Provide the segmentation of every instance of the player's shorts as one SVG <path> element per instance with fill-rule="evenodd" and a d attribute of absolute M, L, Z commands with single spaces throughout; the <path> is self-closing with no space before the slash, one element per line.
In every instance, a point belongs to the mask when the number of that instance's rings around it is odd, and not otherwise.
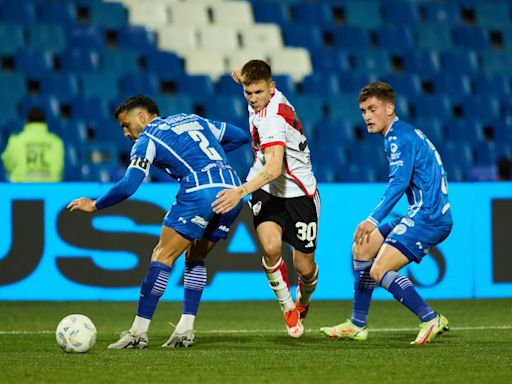
<path fill-rule="evenodd" d="M 234 209 L 227 213 L 219 215 L 213 212 L 211 205 L 216 199 L 217 193 L 225 188 L 219 188 L 215 187 L 202 189 L 192 192 L 186 193 L 183 187 L 176 196 L 176 201 L 166 215 L 163 221 L 164 225 L 172 228 L 182 236 L 191 241 L 202 239 L 206 239 L 215 242 L 221 239 L 226 239 L 231 226 L 238 215 L 242 207 L 241 201 Z"/>
<path fill-rule="evenodd" d="M 305 253 L 311 253 L 315 251 L 316 247 L 320 206 L 320 200 L 318 192 L 311 198 L 304 196 L 289 198 L 284 198 L 276 197 L 260 189 L 253 193 L 249 203 L 253 213 L 253 223 L 255 228 L 260 224 L 264 222 L 271 221 L 276 223 L 283 228 L 283 232 L 282 239 L 299 251 Z"/>
<path fill-rule="evenodd" d="M 423 257 L 428 254 L 431 248 L 440 243 L 451 233 L 452 225 L 427 224 L 419 221 L 415 221 L 407 217 L 398 217 L 389 222 L 379 225 L 378 229 L 385 239 L 385 243 L 392 245 L 400 251 L 412 262 L 420 263 Z"/>

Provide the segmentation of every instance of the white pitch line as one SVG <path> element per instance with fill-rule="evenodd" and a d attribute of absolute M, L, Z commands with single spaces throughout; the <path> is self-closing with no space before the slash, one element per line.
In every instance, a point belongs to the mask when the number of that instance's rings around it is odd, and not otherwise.
<path fill-rule="evenodd" d="M 213 330 L 196 330 L 196 333 L 203 334 L 278 334 L 283 333 L 283 329 L 215 329 Z M 504 325 L 498 326 L 485 326 L 463 327 L 450 327 L 450 330 L 455 331 L 489 330 L 508 330 L 512 329 L 512 325 Z M 50 330 L 30 331 L 24 330 L 0 330 L 0 335 L 27 335 L 48 334 L 53 334 L 55 331 Z M 418 327 L 414 328 L 369 328 L 369 332 L 402 332 L 417 331 Z M 306 332 L 311 333 L 318 332 L 320 329 L 306 329 Z"/>

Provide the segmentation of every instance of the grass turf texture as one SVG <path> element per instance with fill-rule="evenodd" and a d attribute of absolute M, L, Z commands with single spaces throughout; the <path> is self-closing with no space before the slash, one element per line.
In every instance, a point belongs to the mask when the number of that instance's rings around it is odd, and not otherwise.
<path fill-rule="evenodd" d="M 351 312 L 351 302 L 313 301 L 306 324 L 306 334 L 296 341 L 287 336 L 277 302 L 255 302 L 203 303 L 196 324 L 196 344 L 193 348 L 172 350 L 159 348 L 172 331 L 167 321 L 177 322 L 181 311 L 180 303 L 161 302 L 156 312 L 149 333 L 150 348 L 146 350 L 106 350 L 107 345 L 117 339 L 120 332 L 130 327 L 137 303 L 84 302 L 0 302 L 1 323 L 0 330 L 0 383 L 124 383 L 128 382 L 155 383 L 313 383 L 317 384 L 332 383 L 512 383 L 512 299 L 496 300 L 432 301 L 431 305 L 449 318 L 451 331 L 436 338 L 430 345 L 414 346 L 408 343 L 415 338 L 419 328 L 417 318 L 394 301 L 372 303 L 369 320 L 370 332 L 367 342 L 333 341 L 320 334 L 318 328 L 342 322 Z M 54 330 L 61 318 L 72 313 L 82 313 L 92 318 L 98 330 L 97 343 L 88 354 L 64 354 L 56 344 Z"/>

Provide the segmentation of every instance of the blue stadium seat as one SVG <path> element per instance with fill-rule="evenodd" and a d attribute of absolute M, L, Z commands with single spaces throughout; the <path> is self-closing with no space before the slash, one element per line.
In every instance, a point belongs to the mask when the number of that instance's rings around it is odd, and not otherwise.
<path fill-rule="evenodd" d="M 248 116 L 247 109 L 247 103 L 240 96 L 218 96 L 214 98 L 210 98 L 207 102 L 204 103 L 204 116 L 213 120 L 237 123 L 245 120 Z"/>
<path fill-rule="evenodd" d="M 350 53 L 350 61 L 353 66 L 353 70 L 355 73 L 362 74 L 370 73 L 377 76 L 381 76 L 392 72 L 392 68 L 390 55 L 387 50 L 373 50 L 369 51 L 363 50 Z"/>
<path fill-rule="evenodd" d="M 306 76 L 302 82 L 301 87 L 302 92 L 306 94 L 310 94 L 320 96 L 326 96 L 328 97 L 338 95 L 340 91 L 339 79 L 337 75 L 333 73 L 313 73 L 313 74 Z"/>
<path fill-rule="evenodd" d="M 158 106 L 162 116 L 165 116 L 182 113 L 193 113 L 193 103 L 190 97 L 185 95 L 177 95 L 175 96 L 157 96 L 154 100 Z"/>
<path fill-rule="evenodd" d="M 45 75 L 40 78 L 41 86 L 41 93 L 44 94 L 56 96 L 60 100 L 69 100 L 77 96 L 79 92 L 78 81 L 75 75 L 70 73 L 61 74 L 53 72 Z"/>
<path fill-rule="evenodd" d="M 445 122 L 446 139 L 451 142 L 458 143 L 466 143 L 475 148 L 476 148 L 485 141 L 481 124 L 477 121 L 473 119 L 468 118 L 463 120 L 449 120 Z"/>
<path fill-rule="evenodd" d="M 0 72 L 0 100 L 2 100 L 2 106 L 5 101 L 12 100 L 15 104 L 19 101 L 25 96 L 27 92 L 26 87 L 26 82 L 25 78 L 22 74 L 18 73 L 6 73 Z"/>
<path fill-rule="evenodd" d="M 30 48 L 45 50 L 49 50 L 53 52 L 58 52 L 63 51 L 67 44 L 65 32 L 64 28 L 58 25 L 46 24 L 34 24 L 27 27 L 28 36 L 27 45 Z"/>
<path fill-rule="evenodd" d="M 292 21 L 290 11 L 288 4 L 281 2 L 275 2 L 269 3 L 258 1 L 259 2 L 252 7 L 255 19 L 258 22 L 276 23 L 281 25 L 284 24 L 288 24 Z"/>
<path fill-rule="evenodd" d="M 461 143 L 448 142 L 444 146 L 440 154 L 443 161 L 443 165 L 448 175 L 448 180 L 461 181 L 464 179 L 464 175 L 474 165 L 474 157 L 472 147 L 466 143 Z"/>
<path fill-rule="evenodd" d="M 328 148 L 350 148 L 356 141 L 354 126 L 343 119 L 338 118 L 336 119 L 329 119 L 320 121 L 315 128 L 317 135 L 315 142 L 321 146 L 319 147 L 325 149 Z M 326 151 L 330 157 L 333 154 L 329 151 Z"/>
<path fill-rule="evenodd" d="M 290 75 L 283 74 L 281 75 L 274 75 L 272 76 L 274 81 L 275 81 L 277 89 L 283 93 L 286 97 L 291 97 L 297 92 L 294 81 Z"/>
<path fill-rule="evenodd" d="M 414 74 L 388 74 L 381 77 L 382 80 L 392 85 L 392 86 L 396 93 L 405 97 L 410 97 L 414 98 L 421 94 L 421 88 L 420 79 L 418 75 Z"/>
<path fill-rule="evenodd" d="M 499 157 L 497 147 L 495 143 L 489 142 L 482 142 L 476 147 L 475 154 L 475 164 L 478 166 L 487 166 L 496 164 Z"/>
<path fill-rule="evenodd" d="M 470 118 L 479 119 L 483 121 L 491 121 L 496 119 L 500 117 L 500 110 L 501 106 L 498 98 L 491 95 L 487 95 L 483 96 L 469 96 L 461 100 L 461 106 L 463 113 L 463 117 Z"/>
<path fill-rule="evenodd" d="M 439 70 L 440 65 L 438 56 L 436 52 L 430 51 L 409 51 L 403 55 L 403 67 L 405 72 L 414 74 L 423 75 L 429 75 L 436 74 Z"/>
<path fill-rule="evenodd" d="M 328 4 L 322 2 L 312 3 L 308 3 L 302 2 L 292 7 L 292 14 L 294 17 L 294 21 L 302 26 L 308 25 L 325 26 L 330 26 L 334 24 L 333 14 L 331 8 Z"/>
<path fill-rule="evenodd" d="M 44 76 L 54 71 L 53 65 L 54 63 L 54 57 L 52 53 L 53 52 L 36 49 L 29 50 L 20 50 L 15 55 L 15 65 L 16 71 L 23 73 L 28 77 L 35 78 Z"/>
<path fill-rule="evenodd" d="M 387 24 L 397 24 L 414 26 L 420 23 L 420 15 L 419 10 L 417 5 L 411 2 L 403 1 L 391 1 L 386 3 L 382 8 L 384 19 Z"/>
<path fill-rule="evenodd" d="M 443 52 L 440 55 L 440 62 L 442 71 L 450 72 L 458 74 L 474 74 L 479 72 L 479 68 L 477 55 L 474 51 L 464 50 L 459 50 L 455 51 L 451 51 Z"/>
<path fill-rule="evenodd" d="M 471 84 L 467 76 L 448 73 L 439 73 L 433 77 L 434 93 L 438 95 L 444 95 L 448 96 L 452 98 L 463 98 L 471 94 Z"/>
<path fill-rule="evenodd" d="M 225 95 L 223 94 L 230 95 L 238 93 L 242 93 L 242 89 L 241 85 L 233 81 L 233 80 L 230 75 L 226 74 L 227 75 L 221 75 L 218 80 L 216 84 L 216 91 L 220 94 Z"/>
<path fill-rule="evenodd" d="M 98 121 L 102 122 L 108 119 L 114 119 L 110 112 L 107 101 L 104 98 L 96 96 L 96 97 L 85 98 L 83 97 L 78 97 L 74 98 L 71 102 L 71 113 L 72 117 L 78 119 L 82 119 L 87 122 Z"/>
<path fill-rule="evenodd" d="M 214 89 L 214 85 L 211 79 L 208 75 L 195 75 L 193 76 L 185 76 L 177 78 L 177 86 L 178 92 L 182 92 L 189 95 L 193 97 L 197 97 L 201 98 L 213 95 Z"/>
<path fill-rule="evenodd" d="M 420 118 L 430 118 L 434 117 L 438 118 L 442 120 L 447 120 L 452 118 L 453 116 L 451 108 L 451 104 L 446 96 L 422 96 L 411 100 L 410 103 L 412 109 L 411 112 L 412 116 L 417 119 Z"/>
<path fill-rule="evenodd" d="M 177 55 L 175 53 L 162 51 L 155 51 L 151 50 L 143 53 L 144 66 L 146 71 L 160 75 L 167 75 L 181 76 L 184 72 L 184 65 L 182 59 Z"/>
<path fill-rule="evenodd" d="M 305 27 L 304 25 L 300 24 L 292 24 L 288 25 L 282 25 L 281 30 L 283 34 L 284 42 L 287 46 L 305 47 L 311 50 L 322 48 L 324 47 L 322 32 L 320 26 L 314 25 Z"/>
<path fill-rule="evenodd" d="M 156 48 L 156 36 L 154 32 L 150 29 L 146 27 L 142 26 L 132 26 L 128 25 L 118 29 L 118 42 L 120 47 L 124 47 L 134 49 L 143 50 L 151 50 Z"/>
<path fill-rule="evenodd" d="M 90 22 L 101 27 L 108 29 L 117 29 L 122 27 L 128 24 L 127 16 L 127 12 L 123 5 L 118 3 L 92 2 L 90 6 Z"/>
<path fill-rule="evenodd" d="M 430 141 L 436 146 L 442 146 L 446 139 L 446 136 L 444 131 L 444 127 L 441 121 L 435 117 L 429 117 L 427 118 L 422 118 L 416 119 L 410 123 L 414 125 L 414 126 L 424 132 Z"/>
<path fill-rule="evenodd" d="M 19 119 L 17 108 L 15 103 L 11 102 L 9 102 L 6 100 L 0 99 L 3 103 L 2 104 L 2 113 L 0 113 L 0 128 L 4 125 L 10 121 L 16 120 Z M 6 135 L 8 137 L 4 138 L 6 139 L 9 137 Z"/>
<path fill-rule="evenodd" d="M 511 86 L 510 82 L 505 79 L 502 75 L 484 74 L 479 73 L 474 75 L 472 79 L 474 94 L 484 96 L 489 94 L 493 94 L 499 97 L 505 98 L 510 96 L 512 93 Z"/>
<path fill-rule="evenodd" d="M 317 73 L 346 73 L 350 72 L 350 66 L 348 57 L 347 52 L 335 49 L 320 49 L 316 50 L 312 49 L 308 49 L 310 50 L 311 57 L 313 64 L 314 71 Z"/>
<path fill-rule="evenodd" d="M 485 52 L 478 52 L 481 60 L 483 72 L 487 74 L 492 74 L 505 75 L 512 76 L 512 55 L 508 52 L 487 51 Z"/>
<path fill-rule="evenodd" d="M 59 60 L 62 72 L 70 72 L 78 74 L 88 73 L 92 73 L 98 70 L 99 62 L 99 56 L 98 52 L 91 50 L 93 51 L 78 49 L 71 49 L 59 55 Z"/>
<path fill-rule="evenodd" d="M 380 11 L 380 4 L 376 2 L 361 0 L 348 0 L 345 4 L 345 15 L 347 24 L 351 25 L 360 26 L 367 28 L 377 28 L 383 23 Z"/>
<path fill-rule="evenodd" d="M 395 25 L 388 25 L 380 27 L 375 30 L 375 34 L 377 46 L 381 48 L 396 50 L 400 51 L 409 50 L 414 47 L 413 39 L 413 35 L 410 28 L 399 24 Z"/>
<path fill-rule="evenodd" d="M 423 4 L 421 4 L 421 12 L 424 16 L 425 21 L 430 22 L 437 22 L 447 24 L 457 25 L 460 24 L 461 20 L 459 9 L 455 2 L 426 2 Z"/>
<path fill-rule="evenodd" d="M 492 28 L 502 27 L 509 28 L 512 22 L 511 15 L 512 9 L 510 2 L 504 1 L 486 1 L 484 2 L 480 1 L 475 4 L 475 10 L 477 25 L 482 27 L 491 29 Z"/>
<path fill-rule="evenodd" d="M 112 73 L 118 76 L 121 76 L 130 73 L 140 72 L 139 59 L 139 55 L 137 51 L 126 48 L 116 48 L 112 49 L 105 49 L 99 52 L 100 53 L 99 62 L 99 70 L 108 73 Z"/>
<path fill-rule="evenodd" d="M 490 38 L 487 30 L 481 27 L 475 26 L 473 27 L 457 27 L 453 28 L 452 33 L 453 39 L 455 46 L 467 49 L 476 50 L 483 50 L 491 48 Z"/>
<path fill-rule="evenodd" d="M 377 80 L 377 78 L 374 74 L 366 73 L 350 73 L 346 74 L 340 74 L 340 85 L 342 93 L 353 93 L 351 94 L 357 93 L 354 96 L 354 102 L 356 102 L 357 94 L 362 88 L 369 83 Z"/>
<path fill-rule="evenodd" d="M 314 140 L 316 133 L 316 123 L 325 117 L 324 114 L 324 102 L 323 97 L 309 94 L 305 95 L 297 95 L 290 99 L 290 101 L 294 107 L 297 114 L 303 126 L 305 132 L 308 139 Z"/>
<path fill-rule="evenodd" d="M 0 55 L 11 55 L 15 54 L 19 50 L 24 48 L 24 42 L 23 29 L 20 25 L 9 23 L 0 22 Z"/>
<path fill-rule="evenodd" d="M 60 24 L 64 26 L 70 27 L 74 26 L 77 22 L 76 7 L 70 2 L 60 2 L 46 1 L 43 6 L 39 6 L 39 15 L 41 22 L 47 23 L 51 23 Z"/>
<path fill-rule="evenodd" d="M 152 97 L 156 96 L 159 92 L 159 85 L 158 78 L 153 74 L 128 73 L 119 77 L 119 89 L 121 97 L 129 97 L 138 94 L 142 94 L 147 96 Z"/>
<path fill-rule="evenodd" d="M 84 49 L 101 51 L 105 48 L 105 43 L 104 38 L 102 32 L 98 27 L 94 26 L 74 26 L 70 31 L 68 38 L 68 44 L 70 47 Z"/>
<path fill-rule="evenodd" d="M 493 136 L 495 143 L 506 143 L 510 146 L 512 146 L 512 123 L 511 119 L 503 119 L 499 118 L 501 119 L 496 119 L 490 122 L 489 121 L 489 125 L 492 129 Z"/>
<path fill-rule="evenodd" d="M 351 124 L 357 124 L 362 122 L 362 118 L 357 101 L 357 95 L 351 94 L 340 94 L 342 95 L 327 98 L 326 101 L 327 110 L 329 118 L 334 119 L 342 119 Z"/>
<path fill-rule="evenodd" d="M 371 46 L 370 36 L 368 30 L 356 25 L 341 25 L 332 30 L 333 38 L 333 42 L 334 48 L 343 49 L 362 49 L 362 50 L 370 48 Z"/>
<path fill-rule="evenodd" d="M 101 97 L 107 100 L 111 100 L 115 99 L 118 95 L 118 78 L 110 73 L 85 73 L 80 76 L 81 89 L 82 91 L 82 96 L 86 98 L 95 97 Z"/>
<path fill-rule="evenodd" d="M 129 155 L 133 142 L 128 138 L 124 137 L 123 131 L 119 124 L 113 117 L 110 117 L 102 121 L 87 121 L 87 128 L 91 131 L 94 138 L 94 142 L 100 144 L 104 143 L 108 146 L 115 146 L 118 153 L 120 154 Z"/>
<path fill-rule="evenodd" d="M 89 141 L 89 135 L 88 131 L 87 126 L 83 120 L 75 119 L 63 120 L 61 119 L 52 124 L 52 129 L 63 139 L 66 144 L 66 149 L 68 144 L 76 147 L 77 148 L 81 148 L 86 145 Z M 80 161 L 81 159 L 78 153 L 78 157 L 76 161 Z"/>
<path fill-rule="evenodd" d="M 4 4 L 0 9 L 0 20 L 4 22 L 10 22 L 17 23 L 23 25 L 29 25 L 36 22 L 36 9 L 34 3 L 26 1 L 9 1 L 9 4 Z"/>
<path fill-rule="evenodd" d="M 419 24 L 415 26 L 413 36 L 414 34 L 415 47 L 420 50 L 425 50 L 429 51 L 433 50 L 438 51 L 444 51 L 451 50 L 453 46 L 449 24 L 443 23 L 437 23 L 433 24 Z"/>

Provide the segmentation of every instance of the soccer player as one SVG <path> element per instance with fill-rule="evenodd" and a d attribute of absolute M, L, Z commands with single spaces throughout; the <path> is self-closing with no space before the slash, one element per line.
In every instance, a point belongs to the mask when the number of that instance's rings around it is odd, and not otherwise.
<path fill-rule="evenodd" d="M 180 188 L 175 202 L 164 218 L 159 242 L 153 250 L 148 270 L 142 282 L 137 314 L 130 330 L 123 332 L 120 339 L 108 347 L 109 349 L 144 348 L 148 346 L 147 332 L 159 299 L 164 293 L 173 263 L 186 250 L 186 266 L 184 280 L 185 293 L 182 317 L 171 337 L 162 347 L 187 347 L 194 344 L 194 321 L 203 289 L 206 283 L 205 257 L 219 239 L 225 239 L 233 222 L 241 209 L 241 204 L 237 204 L 234 210 L 226 214 L 215 214 L 211 206 L 218 192 L 224 188 L 234 188 L 240 185 L 240 179 L 229 164 L 223 149 L 230 151 L 249 141 L 248 135 L 240 128 L 224 123 L 211 121 L 195 115 L 183 114 L 160 117 L 158 107 L 150 98 L 143 96 L 134 96 L 127 99 L 113 113 L 123 129 L 124 135 L 134 141 L 131 153 L 131 161 L 124 177 L 106 193 L 95 200 L 83 197 L 72 201 L 68 206 L 71 212 L 78 210 L 91 212 L 111 206 L 127 198 L 134 193 L 148 174 L 151 165 L 158 167 L 180 182 Z"/>
<path fill-rule="evenodd" d="M 389 183 L 383 197 L 370 215 L 357 226 L 353 237 L 354 297 L 352 315 L 346 322 L 332 327 L 321 328 L 321 332 L 334 339 L 344 338 L 356 340 L 366 340 L 368 335 L 366 324 L 372 293 L 377 283 L 387 290 L 420 319 L 420 330 L 415 340 L 410 344 L 425 344 L 448 328 L 448 319 L 433 310 L 420 296 L 409 279 L 398 272 L 402 268 L 411 262 L 419 263 L 432 247 L 442 242 L 449 234 L 453 224 L 448 195 L 446 174 L 439 154 L 423 132 L 398 118 L 395 112 L 395 92 L 389 84 L 382 82 L 374 82 L 362 88 L 358 100 L 361 112 L 369 133 L 378 134 L 384 136 L 384 145 L 389 165 Z M 381 224 L 382 220 L 388 215 L 405 192 L 410 205 L 406 215 L 393 220 L 389 223 Z"/>
<path fill-rule="evenodd" d="M 264 252 L 262 265 L 271 288 L 273 289 L 283 312 L 287 331 L 291 337 L 298 338 L 304 333 L 303 322 L 308 312 L 311 296 L 317 285 L 318 267 L 314 259 L 314 253 L 316 248 L 320 203 L 317 185 L 312 169 L 308 145 L 301 124 L 294 109 L 282 93 L 278 91 L 272 77 L 270 65 L 260 60 L 251 60 L 233 74 L 234 80 L 242 83 L 244 95 L 248 102 L 249 118 L 255 161 L 247 177 L 247 182 L 236 188 L 221 191 L 213 205 L 215 212 L 224 214 L 235 208 L 246 195 L 251 194 L 250 204 L 252 208 L 254 225 Z M 282 239 L 293 247 L 293 262 L 299 278 L 295 302 L 292 300 L 286 266 L 281 256 Z"/>

